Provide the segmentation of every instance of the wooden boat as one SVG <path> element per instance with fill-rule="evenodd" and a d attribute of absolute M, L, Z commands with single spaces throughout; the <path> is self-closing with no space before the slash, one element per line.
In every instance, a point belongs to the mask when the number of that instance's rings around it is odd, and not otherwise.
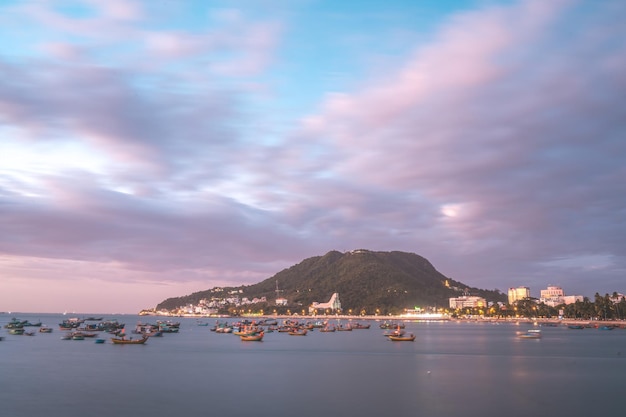
<path fill-rule="evenodd" d="M 390 332 L 384 333 L 383 335 L 387 337 L 401 337 L 405 335 L 405 332 L 399 325 L 396 329 Z"/>
<path fill-rule="evenodd" d="M 23 335 L 25 331 L 23 328 L 9 328 L 8 332 L 10 333 L 8 334 L 19 335 Z"/>
<path fill-rule="evenodd" d="M 392 341 L 414 341 L 415 339 L 415 335 L 413 334 L 410 334 L 406 335 L 396 336 L 390 335 L 389 334 L 388 339 Z"/>
<path fill-rule="evenodd" d="M 294 336 L 305 336 L 307 333 L 307 329 L 294 329 L 290 331 L 289 330 L 288 334 Z"/>
<path fill-rule="evenodd" d="M 16 318 L 12 318 L 10 322 L 5 325 L 4 328 L 8 329 L 19 328 L 23 328 L 25 323 L 27 323 L 27 321 L 22 321 Z"/>
<path fill-rule="evenodd" d="M 103 339 L 97 338 L 99 339 L 95 339 L 95 343 L 98 344 L 103 344 L 105 343 L 105 339 Z"/>
<path fill-rule="evenodd" d="M 384 322 L 382 323 L 381 323 L 379 327 L 382 329 L 402 328 L 405 328 L 405 324 L 403 323 Z"/>
<path fill-rule="evenodd" d="M 576 325 L 572 324 L 567 326 L 569 327 L 567 328 L 572 329 L 578 329 L 576 330 L 584 329 L 584 326 L 582 325 Z"/>
<path fill-rule="evenodd" d="M 89 333 L 81 331 L 75 331 L 77 332 L 73 332 L 72 335 L 73 337 L 77 336 L 81 336 L 84 338 L 92 338 L 97 336 L 99 334 L 95 333 Z M 77 340 L 79 339 L 74 339 Z"/>
<path fill-rule="evenodd" d="M 353 330 L 354 329 L 368 329 L 370 328 L 370 324 L 366 324 L 356 323 L 352 325 Z"/>
<path fill-rule="evenodd" d="M 215 332 L 218 333 L 232 333 L 233 331 L 233 327 L 231 326 L 227 326 L 220 326 L 216 327 Z"/>
<path fill-rule="evenodd" d="M 264 334 L 263 332 L 259 332 L 261 333 L 254 334 L 250 334 L 240 335 L 240 339 L 243 341 L 262 341 Z"/>
<path fill-rule="evenodd" d="M 39 329 L 40 334 L 41 333 L 52 333 L 53 329 L 51 327 L 43 326 Z"/>
<path fill-rule="evenodd" d="M 247 326 L 243 326 L 237 331 L 232 330 L 234 331 L 232 333 L 239 336 L 256 335 L 262 332 L 261 328 L 256 326 L 252 327 Z"/>
<path fill-rule="evenodd" d="M 144 344 L 148 339 L 148 337 L 143 337 L 140 339 L 135 339 L 129 338 L 131 339 L 121 338 L 110 338 L 114 345 L 115 344 Z"/>

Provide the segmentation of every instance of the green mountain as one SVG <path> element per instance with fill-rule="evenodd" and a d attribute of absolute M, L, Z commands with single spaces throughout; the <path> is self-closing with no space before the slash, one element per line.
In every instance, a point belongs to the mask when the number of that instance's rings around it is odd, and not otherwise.
<path fill-rule="evenodd" d="M 166 299 L 157 306 L 157 310 L 163 309 L 172 310 L 188 304 L 198 304 L 202 298 L 206 300 L 224 298 L 231 293 L 237 292 L 240 298 L 246 297 L 250 300 L 265 297 L 267 301 L 250 306 L 253 311 L 259 310 L 270 311 L 277 310 L 282 313 L 288 309 L 299 313 L 314 302 L 327 302 L 333 293 L 338 293 L 343 312 L 374 314 L 378 310 L 379 314 L 398 313 L 406 308 L 421 307 L 448 307 L 449 303 L 448 299 L 467 293 L 484 297 L 489 301 L 499 301 L 506 302 L 506 295 L 496 290 L 492 291 L 472 288 L 462 283 L 448 278 L 436 270 L 428 260 L 416 254 L 396 251 L 388 252 L 378 252 L 361 249 L 344 253 L 333 250 L 324 255 L 308 258 L 293 266 L 277 273 L 272 277 L 254 285 L 207 290 L 180 297 Z M 288 300 L 288 306 L 278 309 L 275 304 L 277 295 Z"/>

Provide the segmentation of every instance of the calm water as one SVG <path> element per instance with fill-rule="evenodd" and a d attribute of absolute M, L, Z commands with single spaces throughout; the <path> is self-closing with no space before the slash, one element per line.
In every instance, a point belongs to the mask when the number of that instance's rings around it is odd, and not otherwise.
<path fill-rule="evenodd" d="M 375 321 L 369 330 L 328 333 L 314 331 L 303 337 L 290 336 L 285 333 L 268 333 L 262 342 L 241 342 L 236 335 L 211 333 L 208 327 L 197 326 L 195 319 L 181 319 L 181 332 L 151 339 L 144 346 L 112 345 L 108 339 L 106 344 L 95 344 L 92 340 L 62 341 L 58 324 L 63 316 L 20 314 L 17 318 L 54 326 L 52 334 L 37 333 L 34 337 L 9 335 L 4 327 L 0 332 L 4 339 L 0 343 L 0 415 L 7 417 L 139 416 L 164 417 L 204 415 L 228 417 L 253 414 L 257 416 L 412 416 L 437 417 L 501 415 L 512 416 L 590 416 L 605 413 L 622 414 L 626 383 L 626 330 L 603 331 L 595 329 L 542 328 L 543 338 L 539 340 L 519 340 L 514 334 L 530 325 L 456 323 L 407 323 L 407 331 L 417 334 L 416 342 L 391 342 L 384 337 Z M 131 330 L 138 321 L 153 321 L 157 319 L 126 315 L 104 318 L 116 318 Z M 12 316 L 0 314 L 0 323 L 3 327 Z"/>

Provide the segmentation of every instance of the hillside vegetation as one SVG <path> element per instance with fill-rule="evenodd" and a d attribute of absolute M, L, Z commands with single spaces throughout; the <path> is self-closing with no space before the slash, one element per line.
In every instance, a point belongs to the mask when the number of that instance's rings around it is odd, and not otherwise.
<path fill-rule="evenodd" d="M 298 313 L 314 302 L 327 302 L 333 293 L 338 292 L 343 311 L 347 313 L 351 310 L 353 314 L 398 313 L 406 308 L 421 307 L 449 307 L 448 299 L 466 293 L 483 296 L 489 301 L 506 301 L 506 296 L 498 291 L 481 290 L 450 279 L 438 272 L 428 260 L 416 254 L 396 251 L 388 252 L 376 252 L 363 249 L 344 253 L 333 250 L 324 255 L 308 258 L 293 266 L 284 270 L 257 284 L 246 286 L 224 288 L 224 293 L 235 290 L 241 290 L 240 297 L 245 297 L 249 299 L 266 297 L 267 303 L 258 307 L 270 311 L 275 309 L 276 290 L 277 284 L 281 291 L 280 296 L 288 300 L 289 305 L 284 308 Z M 219 295 L 214 289 L 195 293 L 183 297 L 169 298 L 158 305 L 157 309 L 166 309 L 171 310 L 186 304 L 196 304 L 202 299 L 210 299 Z"/>

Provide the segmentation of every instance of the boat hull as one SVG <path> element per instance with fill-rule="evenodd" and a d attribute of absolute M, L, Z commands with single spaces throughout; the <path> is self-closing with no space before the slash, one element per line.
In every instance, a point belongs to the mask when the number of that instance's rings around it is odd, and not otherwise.
<path fill-rule="evenodd" d="M 149 338 L 145 337 L 141 339 L 132 340 L 134 339 L 127 339 L 111 338 L 112 343 L 115 344 L 144 344 L 148 339 Z"/>
<path fill-rule="evenodd" d="M 408 336 L 388 336 L 388 339 L 392 341 L 414 341 L 415 339 L 415 335 L 410 335 Z"/>

